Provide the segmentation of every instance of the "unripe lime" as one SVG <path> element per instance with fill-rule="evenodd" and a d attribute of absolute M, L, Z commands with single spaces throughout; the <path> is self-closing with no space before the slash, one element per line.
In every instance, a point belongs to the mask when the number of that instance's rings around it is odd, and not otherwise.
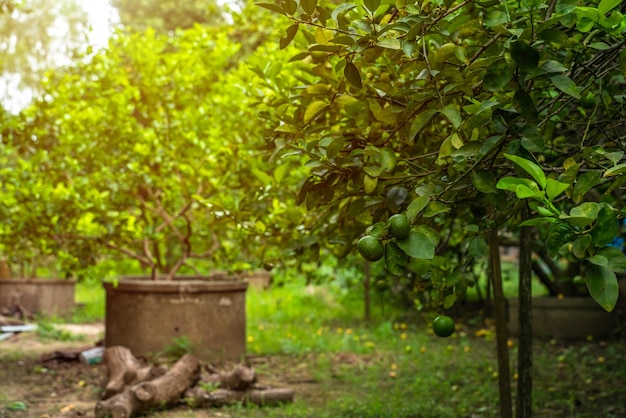
<path fill-rule="evenodd" d="M 436 335 L 440 337 L 449 337 L 455 330 L 455 325 L 454 321 L 451 317 L 444 315 L 439 315 L 433 320 L 432 325 L 433 330 Z"/>
<path fill-rule="evenodd" d="M 378 238 L 370 235 L 366 235 L 358 241 L 357 248 L 361 256 L 367 260 L 374 262 L 379 260 L 383 257 L 384 251 L 383 245 Z"/>
<path fill-rule="evenodd" d="M 389 219 L 389 233 L 394 237 L 398 239 L 404 239 L 408 237 L 410 232 L 410 222 L 405 214 L 393 214 Z"/>

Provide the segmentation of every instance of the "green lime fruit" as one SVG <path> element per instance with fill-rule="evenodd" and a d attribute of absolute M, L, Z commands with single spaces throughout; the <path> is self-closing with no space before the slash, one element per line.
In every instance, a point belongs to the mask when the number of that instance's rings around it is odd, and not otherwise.
<path fill-rule="evenodd" d="M 408 237 L 410 232 L 410 222 L 405 214 L 394 214 L 389 219 L 389 233 L 394 237 L 398 239 L 404 239 Z"/>
<path fill-rule="evenodd" d="M 455 325 L 454 321 L 451 317 L 444 315 L 440 315 L 435 318 L 432 323 L 432 327 L 435 334 L 440 337 L 448 337 L 454 333 L 455 329 Z"/>
<path fill-rule="evenodd" d="M 369 261 L 374 262 L 379 260 L 383 257 L 384 253 L 384 249 L 383 245 L 378 238 L 370 235 L 366 235 L 358 241 L 357 248 L 361 256 L 365 259 Z"/>

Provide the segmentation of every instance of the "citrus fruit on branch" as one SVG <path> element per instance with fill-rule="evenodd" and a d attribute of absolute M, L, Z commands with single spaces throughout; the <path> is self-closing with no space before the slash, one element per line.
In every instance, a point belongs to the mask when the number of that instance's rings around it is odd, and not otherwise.
<path fill-rule="evenodd" d="M 366 235 L 359 240 L 357 244 L 357 248 L 361 256 L 365 259 L 369 261 L 374 262 L 379 260 L 383 257 L 384 253 L 384 247 L 378 238 L 370 235 Z"/>
<path fill-rule="evenodd" d="M 432 322 L 432 327 L 435 334 L 440 337 L 448 337 L 454 333 L 455 329 L 455 325 L 454 321 L 451 317 L 444 315 L 438 315 Z"/>
<path fill-rule="evenodd" d="M 389 233 L 394 237 L 398 239 L 404 239 L 408 237 L 410 232 L 410 224 L 409 220 L 405 214 L 394 214 L 389 219 Z"/>

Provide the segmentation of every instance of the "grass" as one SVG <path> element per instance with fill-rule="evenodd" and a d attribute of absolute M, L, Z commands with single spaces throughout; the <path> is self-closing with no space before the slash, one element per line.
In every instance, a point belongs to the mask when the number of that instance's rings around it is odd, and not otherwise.
<path fill-rule="evenodd" d="M 347 285 L 342 279 L 315 286 L 306 286 L 302 277 L 293 276 L 267 291 L 249 289 L 247 297 L 247 346 L 249 358 L 263 382 L 278 382 L 296 389 L 296 401 L 292 404 L 274 408 L 235 406 L 222 409 L 225 416 L 240 417 L 476 417 L 498 417 L 498 394 L 493 321 L 478 314 L 457 317 L 457 332 L 450 338 L 442 339 L 433 335 L 425 318 L 417 312 L 408 313 L 390 304 L 373 303 L 371 322 L 363 321 L 363 295 L 360 287 Z M 626 399 L 626 344 L 619 341 L 591 341 L 568 344 L 559 341 L 537 340 L 535 344 L 533 404 L 536 417 L 626 417 L 626 408 L 620 400 Z M 77 300 L 86 304 L 72 319 L 101 320 L 104 310 L 103 291 L 98 281 L 85 280 L 77 285 Z M 511 380 L 515 391 L 517 342 L 510 340 Z M 175 411 L 156 413 L 155 417 L 194 416 L 193 412 L 181 406 Z M 512 276 L 504 283 L 510 294 L 516 292 L 516 277 Z"/>

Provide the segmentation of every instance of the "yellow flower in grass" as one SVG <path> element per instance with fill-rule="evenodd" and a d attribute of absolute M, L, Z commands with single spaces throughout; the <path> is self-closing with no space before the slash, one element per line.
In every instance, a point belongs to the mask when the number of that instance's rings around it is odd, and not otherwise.
<path fill-rule="evenodd" d="M 374 343 L 370 341 L 366 341 L 365 344 L 365 346 L 369 348 L 373 348 L 375 347 L 375 343 Z"/>
<path fill-rule="evenodd" d="M 250 343 L 254 342 L 254 337 L 252 336 L 248 336 L 247 338 L 247 342 Z"/>
<path fill-rule="evenodd" d="M 345 331 L 345 334 L 350 334 L 352 333 L 352 329 L 351 328 L 347 328 Z"/>
<path fill-rule="evenodd" d="M 407 333 L 401 333 L 400 336 L 401 339 L 404 340 L 407 338 Z"/>

